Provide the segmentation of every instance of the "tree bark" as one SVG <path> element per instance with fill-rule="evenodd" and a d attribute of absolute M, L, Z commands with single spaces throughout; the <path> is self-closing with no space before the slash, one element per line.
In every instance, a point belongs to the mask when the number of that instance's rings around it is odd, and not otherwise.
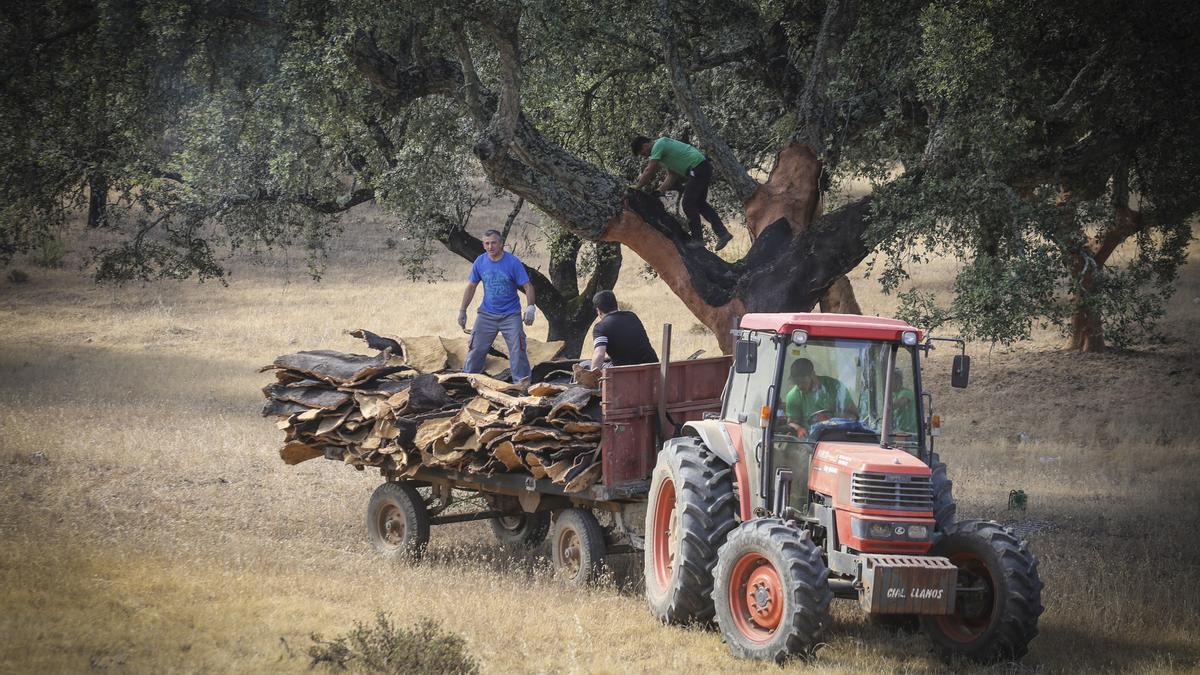
<path fill-rule="evenodd" d="M 89 189 L 89 198 L 87 223 L 89 228 L 102 228 L 108 224 L 108 205 L 107 201 L 109 189 L 109 183 L 107 177 L 100 172 L 91 176 L 88 183 Z"/>

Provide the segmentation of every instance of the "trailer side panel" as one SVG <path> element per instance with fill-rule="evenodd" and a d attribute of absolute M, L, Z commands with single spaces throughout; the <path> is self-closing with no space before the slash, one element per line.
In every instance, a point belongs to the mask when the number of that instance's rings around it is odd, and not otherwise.
<path fill-rule="evenodd" d="M 603 484 L 609 488 L 632 482 L 648 481 L 655 464 L 655 456 L 661 440 L 674 436 L 675 429 L 658 430 L 657 407 L 660 378 L 659 363 L 606 368 L 601 379 L 603 423 L 601 447 Z M 718 412 L 721 407 L 721 397 L 731 365 L 731 357 L 721 357 L 673 362 L 669 366 L 666 397 L 668 414 L 675 424 L 680 425 L 685 421 L 701 419 L 706 412 Z"/>

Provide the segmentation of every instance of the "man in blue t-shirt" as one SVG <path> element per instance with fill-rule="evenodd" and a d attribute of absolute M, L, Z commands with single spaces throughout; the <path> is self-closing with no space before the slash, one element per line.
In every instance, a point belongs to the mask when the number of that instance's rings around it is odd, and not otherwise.
<path fill-rule="evenodd" d="M 516 382 L 530 378 L 531 370 L 526 351 L 526 343 L 521 318 L 521 307 L 516 288 L 523 287 L 526 293 L 527 307 L 524 316 L 524 325 L 532 325 L 535 317 L 535 293 L 523 264 L 516 256 L 504 250 L 500 232 L 491 228 L 485 232 L 483 239 L 485 253 L 477 257 L 472 265 L 458 317 L 459 327 L 466 328 L 467 310 L 473 298 L 477 287 L 482 281 L 484 289 L 484 297 L 477 314 L 471 337 L 468 355 L 462 372 L 477 373 L 482 371 L 487 354 L 498 332 L 502 334 L 508 347 L 512 380 Z"/>

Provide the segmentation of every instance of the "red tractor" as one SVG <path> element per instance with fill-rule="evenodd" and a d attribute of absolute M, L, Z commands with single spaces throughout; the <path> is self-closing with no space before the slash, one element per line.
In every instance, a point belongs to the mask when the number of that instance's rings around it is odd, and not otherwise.
<path fill-rule="evenodd" d="M 916 328 L 894 319 L 830 314 L 748 314 L 742 319 L 720 413 L 683 424 L 682 435 L 664 443 L 654 469 L 646 512 L 645 571 L 648 602 L 655 616 L 667 623 L 716 622 L 734 655 L 776 661 L 813 654 L 830 624 L 830 603 L 834 597 L 856 600 L 865 612 L 918 622 L 939 652 L 985 662 L 1018 659 L 1026 653 L 1042 610 L 1037 561 L 1025 542 L 997 522 L 956 519 L 951 480 L 933 445 L 939 427 L 930 396 L 922 390 L 921 360 L 935 345 Z M 951 386 L 966 387 L 970 358 L 961 353 L 954 358 Z"/>

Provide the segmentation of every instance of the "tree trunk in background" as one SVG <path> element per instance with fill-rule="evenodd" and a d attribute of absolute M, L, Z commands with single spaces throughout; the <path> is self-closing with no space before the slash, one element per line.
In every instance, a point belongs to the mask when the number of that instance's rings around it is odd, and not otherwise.
<path fill-rule="evenodd" d="M 107 202 L 109 183 L 106 176 L 98 173 L 93 175 L 89 180 L 89 203 L 87 224 L 89 228 L 98 228 L 105 227 L 108 221 Z"/>
<path fill-rule="evenodd" d="M 1071 318 L 1070 325 L 1070 336 L 1066 348 L 1077 351 L 1092 353 L 1105 352 L 1107 348 L 1103 334 L 1102 318 L 1099 313 L 1093 310 L 1081 307 L 1077 307 Z"/>
<path fill-rule="evenodd" d="M 1123 165 L 1114 173 L 1112 183 L 1113 225 L 1099 232 L 1083 245 L 1083 251 L 1071 255 L 1071 277 L 1074 287 L 1070 297 L 1073 309 L 1069 327 L 1068 349 L 1083 352 L 1102 352 L 1107 350 L 1103 327 L 1103 315 L 1090 301 L 1096 289 L 1098 275 L 1103 274 L 1103 269 L 1115 250 L 1126 240 L 1147 228 L 1149 224 L 1142 211 L 1131 209 L 1127 168 Z M 1059 199 L 1060 204 L 1068 204 L 1071 192 L 1064 189 Z"/>

